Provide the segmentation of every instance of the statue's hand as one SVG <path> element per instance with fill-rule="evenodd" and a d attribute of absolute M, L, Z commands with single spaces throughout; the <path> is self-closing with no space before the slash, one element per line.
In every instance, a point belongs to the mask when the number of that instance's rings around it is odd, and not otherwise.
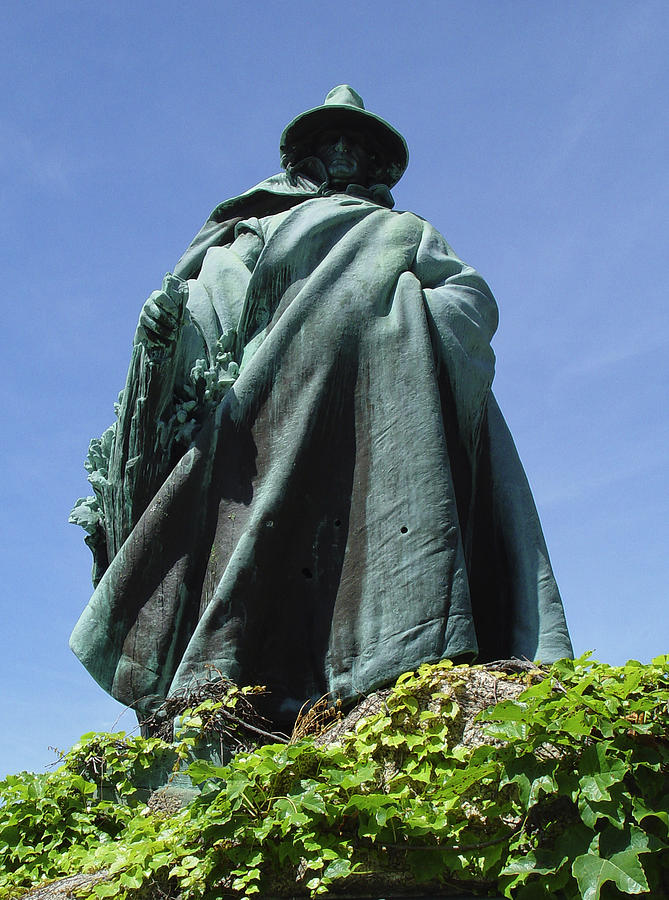
<path fill-rule="evenodd" d="M 140 315 L 135 337 L 135 343 L 141 343 L 150 348 L 171 349 L 177 341 L 183 323 L 188 291 L 187 282 L 169 273 L 163 279 L 162 289 L 152 293 L 143 306 Z"/>

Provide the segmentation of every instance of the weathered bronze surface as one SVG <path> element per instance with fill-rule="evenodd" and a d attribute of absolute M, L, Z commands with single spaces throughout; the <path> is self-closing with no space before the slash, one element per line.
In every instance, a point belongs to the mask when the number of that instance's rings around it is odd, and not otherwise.
<path fill-rule="evenodd" d="M 495 357 L 489 344 L 497 325 L 497 304 L 484 280 L 456 256 L 436 229 L 412 213 L 394 211 L 390 190 L 409 162 L 405 141 L 394 128 L 364 109 L 359 94 L 341 85 L 317 108 L 295 118 L 281 135 L 282 172 L 216 208 L 174 269 L 143 307 L 116 423 L 91 446 L 87 466 L 96 496 L 77 502 L 72 519 L 85 527 L 94 556 L 94 593 L 72 635 L 71 647 L 102 686 L 144 718 L 170 694 L 217 671 L 240 683 L 267 684 L 272 693 L 272 716 L 288 721 L 307 698 L 334 692 L 349 702 L 420 663 L 445 657 L 489 659 L 517 655 L 546 662 L 571 654 L 569 635 L 533 500 L 518 454 L 491 391 Z"/>

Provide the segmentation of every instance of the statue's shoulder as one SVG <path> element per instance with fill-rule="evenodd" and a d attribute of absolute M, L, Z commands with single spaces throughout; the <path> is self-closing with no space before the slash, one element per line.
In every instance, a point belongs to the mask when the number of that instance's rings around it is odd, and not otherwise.
<path fill-rule="evenodd" d="M 234 240 L 235 227 L 239 222 L 253 218 L 259 219 L 288 209 L 316 195 L 318 186 L 308 179 L 301 176 L 291 178 L 286 172 L 281 172 L 255 185 L 243 193 L 220 203 L 213 211 L 175 266 L 173 273 L 184 279 L 197 277 L 207 250 L 212 247 L 224 245 Z"/>
<path fill-rule="evenodd" d="M 307 177 L 300 175 L 289 175 L 285 172 L 279 172 L 260 182 L 241 194 L 226 200 L 219 204 L 212 212 L 209 220 L 222 221 L 236 217 L 244 210 L 263 203 L 263 199 L 271 205 L 273 197 L 281 203 L 283 197 L 288 201 L 299 202 L 315 196 L 318 190 L 318 185 Z"/>

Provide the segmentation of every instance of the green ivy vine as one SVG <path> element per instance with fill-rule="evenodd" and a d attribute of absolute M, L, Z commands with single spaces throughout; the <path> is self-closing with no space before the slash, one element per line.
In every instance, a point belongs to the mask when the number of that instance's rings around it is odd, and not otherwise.
<path fill-rule="evenodd" d="M 0 899 L 15 898 L 31 887 L 77 872 L 105 870 L 105 878 L 83 896 L 131 898 L 163 896 L 210 900 L 223 896 L 314 895 L 408 881 L 524 900 L 613 897 L 631 893 L 652 898 L 669 895 L 669 656 L 615 668 L 585 657 L 557 662 L 540 676 L 518 675 L 528 685 L 515 700 L 505 700 L 480 715 L 487 742 L 473 748 L 453 742 L 459 715 L 458 690 L 469 668 L 444 662 L 401 675 L 380 713 L 364 720 L 336 746 L 319 746 L 309 737 L 288 745 L 270 744 L 235 756 L 225 767 L 197 758 L 197 731 L 217 709 L 210 700 L 184 718 L 184 731 L 178 743 L 113 734 L 87 734 L 64 758 L 59 770 L 45 774 L 21 773 L 0 781 Z M 147 806 L 145 786 L 156 766 L 175 771 L 185 767 L 202 792 L 185 807 L 171 813 Z M 226 701 L 235 706 L 234 690 Z"/>

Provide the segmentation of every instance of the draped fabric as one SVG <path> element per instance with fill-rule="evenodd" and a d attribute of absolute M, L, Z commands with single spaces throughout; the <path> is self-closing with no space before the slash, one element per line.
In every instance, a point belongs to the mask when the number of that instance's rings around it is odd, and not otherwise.
<path fill-rule="evenodd" d="M 266 684 L 271 692 L 271 713 L 288 720 L 306 700 L 332 692 L 350 701 L 421 663 L 442 658 L 489 659 L 518 655 L 549 661 L 572 654 L 569 636 L 532 496 L 511 438 L 490 390 L 495 363 L 490 341 L 497 325 L 496 303 L 482 277 L 456 257 L 439 233 L 422 219 L 349 194 L 318 195 L 303 186 L 292 192 L 256 193 L 218 209 L 175 270 L 189 281 L 189 324 L 171 366 L 177 384 L 197 357 L 213 358 L 221 334 L 234 332 L 241 373 L 222 401 L 212 409 L 190 447 L 172 467 L 107 569 L 72 635 L 71 646 L 103 687 L 145 716 L 168 695 L 218 671 L 243 684 Z"/>

